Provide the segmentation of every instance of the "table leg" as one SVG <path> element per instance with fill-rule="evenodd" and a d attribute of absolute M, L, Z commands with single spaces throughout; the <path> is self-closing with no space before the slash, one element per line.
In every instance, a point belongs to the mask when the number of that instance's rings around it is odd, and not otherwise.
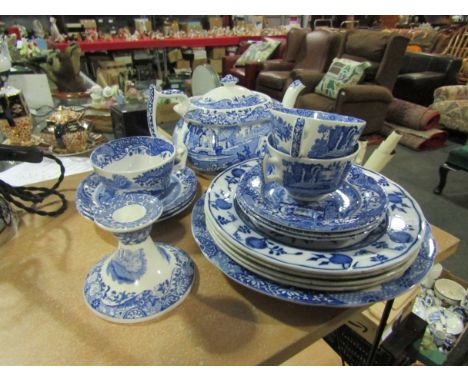
<path fill-rule="evenodd" d="M 383 332 L 386 326 L 390 312 L 394 302 L 394 298 L 386 302 L 384 309 L 373 343 L 368 357 L 366 362 L 366 366 L 373 365 L 375 358 L 376 353 L 379 347 L 379 344 L 382 337 Z"/>

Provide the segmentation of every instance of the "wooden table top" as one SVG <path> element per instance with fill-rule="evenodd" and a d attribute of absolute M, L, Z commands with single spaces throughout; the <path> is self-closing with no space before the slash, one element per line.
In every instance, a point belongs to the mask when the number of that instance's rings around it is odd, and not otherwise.
<path fill-rule="evenodd" d="M 191 208 L 170 220 L 156 224 L 152 232 L 153 238 L 179 247 L 187 252 L 195 262 L 196 276 L 192 291 L 180 306 L 158 319 L 140 324 L 128 325 L 110 323 L 95 316 L 85 304 L 82 293 L 85 276 L 96 262 L 115 248 L 117 242 L 110 233 L 103 231 L 77 213 L 74 203 L 76 186 L 88 174 L 79 174 L 65 178 L 61 187 L 70 203 L 67 211 L 59 217 L 51 218 L 34 215 L 23 215 L 17 236 L 0 248 L 0 365 L 242 365 L 279 364 L 339 327 L 362 308 L 344 309 L 303 306 L 277 300 L 250 290 L 231 281 L 204 258 L 191 234 Z M 434 232 L 440 254 L 449 255 L 456 250 L 458 239 L 434 227 Z M 209 179 L 198 176 L 199 187 L 197 198 L 210 183 Z"/>

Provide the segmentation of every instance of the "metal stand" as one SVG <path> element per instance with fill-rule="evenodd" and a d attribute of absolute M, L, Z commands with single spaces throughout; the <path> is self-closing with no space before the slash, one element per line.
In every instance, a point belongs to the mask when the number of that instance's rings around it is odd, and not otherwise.
<path fill-rule="evenodd" d="M 366 362 L 366 366 L 371 366 L 374 364 L 376 353 L 379 347 L 379 344 L 381 340 L 383 332 L 386 326 L 390 312 L 394 302 L 394 298 L 386 302 L 382 316 L 378 327 L 377 332 L 374 338 L 373 344 Z"/>

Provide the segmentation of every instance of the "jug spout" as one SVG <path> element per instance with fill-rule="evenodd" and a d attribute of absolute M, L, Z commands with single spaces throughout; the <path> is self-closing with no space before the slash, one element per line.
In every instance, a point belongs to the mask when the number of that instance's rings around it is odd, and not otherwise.
<path fill-rule="evenodd" d="M 306 88 L 306 86 L 299 80 L 295 80 L 290 84 L 285 93 L 283 97 L 282 103 L 284 107 L 290 108 L 294 108 L 297 99 L 302 90 Z"/>
<path fill-rule="evenodd" d="M 157 129 L 157 106 L 160 101 L 167 99 L 171 100 L 175 100 L 179 102 L 174 108 L 175 111 L 182 116 L 183 116 L 189 107 L 189 100 L 187 96 L 181 91 L 172 89 L 159 91 L 157 90 L 155 85 L 150 85 L 147 106 L 147 118 L 148 126 L 151 136 L 156 137 L 158 136 Z"/>

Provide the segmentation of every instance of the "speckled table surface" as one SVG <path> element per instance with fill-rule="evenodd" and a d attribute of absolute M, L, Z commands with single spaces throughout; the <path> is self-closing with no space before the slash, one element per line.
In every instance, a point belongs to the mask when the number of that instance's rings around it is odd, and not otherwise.
<path fill-rule="evenodd" d="M 196 266 L 195 284 L 188 298 L 177 308 L 156 320 L 134 325 L 113 324 L 97 317 L 86 307 L 82 294 L 83 282 L 88 271 L 104 255 L 112 250 L 117 243 L 111 234 L 100 229 L 77 213 L 74 205 L 75 189 L 87 173 L 66 177 L 61 187 L 70 202 L 68 210 L 59 217 L 49 218 L 32 215 L 23 215 L 17 236 L 0 248 L 0 365 L 242 365 L 279 364 L 337 328 L 362 309 L 340 309 L 308 307 L 280 301 L 250 290 L 231 281 L 203 257 L 191 234 L 191 207 L 181 214 L 167 221 L 155 225 L 152 234 L 154 239 L 180 247 L 190 255 Z M 435 227 L 434 232 L 440 253 L 450 254 L 455 250 L 459 240 Z M 199 176 L 198 194 L 208 187 L 210 179 Z"/>

